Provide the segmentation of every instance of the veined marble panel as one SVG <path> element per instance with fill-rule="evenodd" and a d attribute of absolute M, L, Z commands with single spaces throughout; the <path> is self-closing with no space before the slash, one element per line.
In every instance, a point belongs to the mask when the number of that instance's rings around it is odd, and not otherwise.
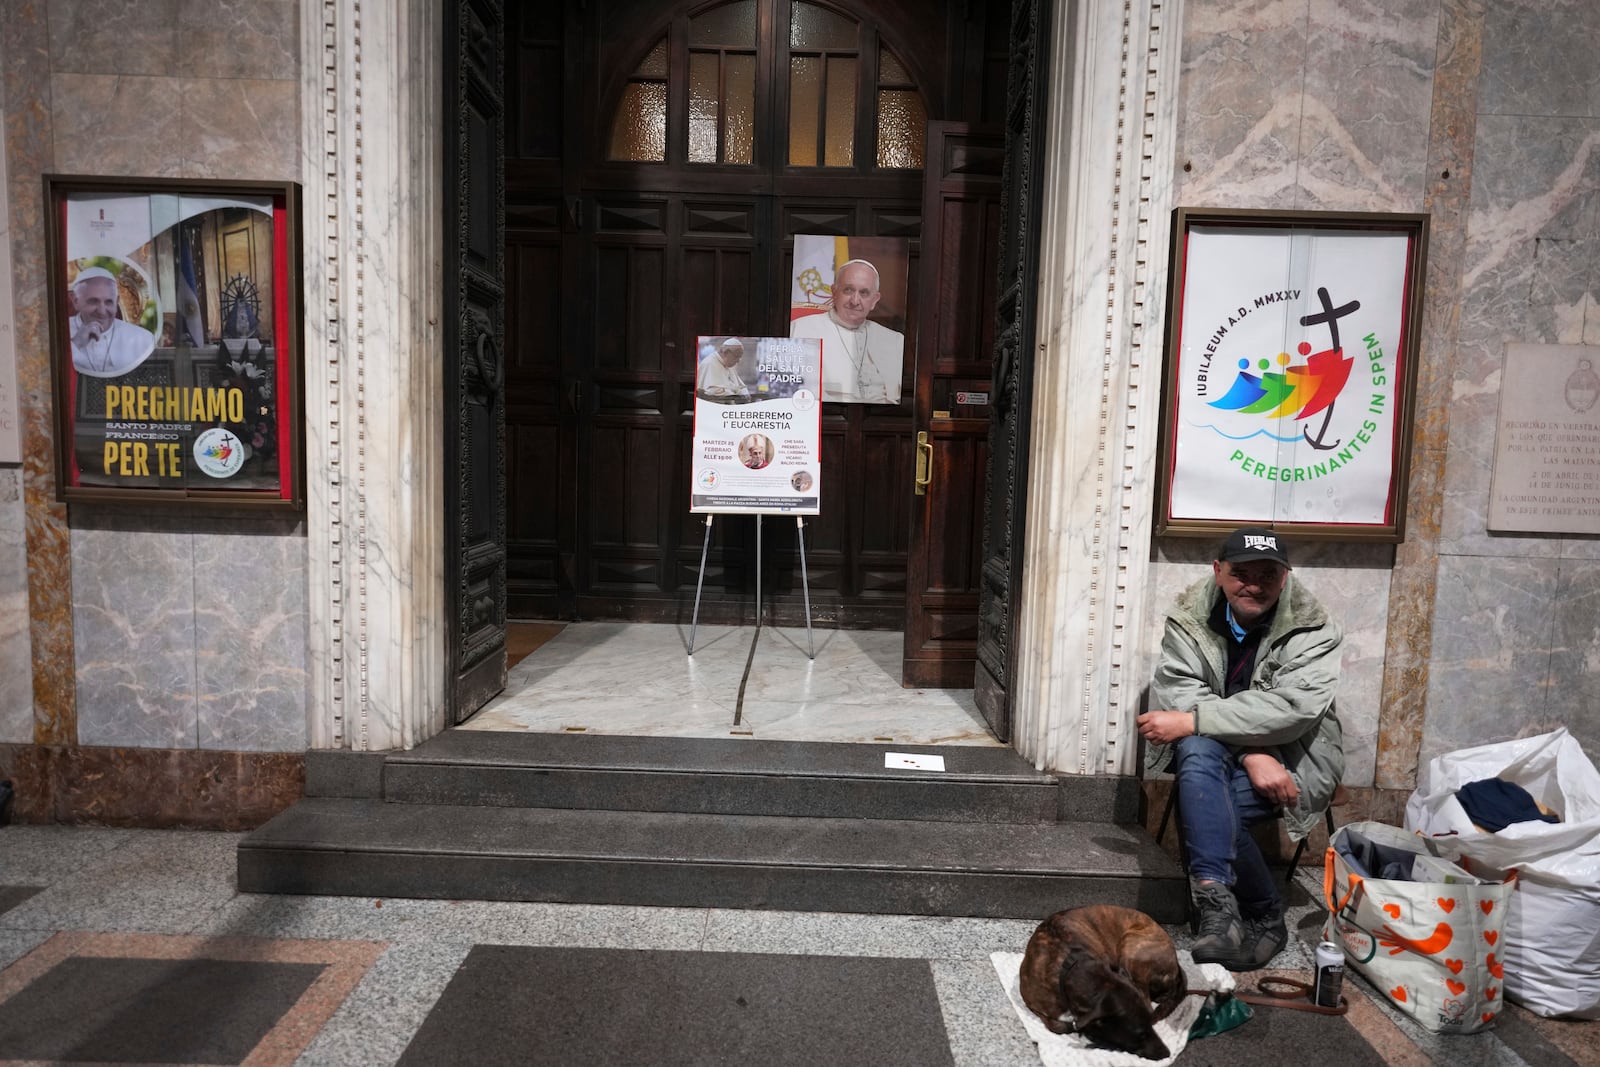
<path fill-rule="evenodd" d="M 222 79 L 297 79 L 299 74 L 299 5 L 297 0 L 176 0 L 180 63 L 175 67 L 189 76 Z"/>
<path fill-rule="evenodd" d="M 1432 660 L 1420 762 L 1460 748 L 1546 731 L 1557 725 L 1550 713 L 1549 694 L 1560 564 L 1557 560 L 1442 556 L 1439 561 Z"/>
<path fill-rule="evenodd" d="M 1303 107 L 1296 175 L 1295 207 L 1303 209 L 1409 211 L 1422 210 L 1438 26 L 1438 0 L 1311 0 L 1306 44 Z"/>
<path fill-rule="evenodd" d="M 1545 557 L 1560 553 L 1560 539 L 1488 535 L 1486 528 L 1505 343 L 1581 343 L 1589 330 L 1600 329 L 1600 314 L 1595 314 L 1595 252 L 1600 243 L 1600 123 L 1590 120 L 1517 117 L 1481 117 L 1474 152 L 1474 177 L 1451 408 L 1440 552 L 1449 554 Z"/>
<path fill-rule="evenodd" d="M 181 58 L 177 50 L 178 29 L 177 0 L 142 0 L 134 4 L 121 0 L 47 0 L 51 71 L 61 74 L 113 75 L 118 74 L 155 75 L 167 74 L 180 66 Z"/>
<path fill-rule="evenodd" d="M 1479 89 L 1480 111 L 1497 115 L 1577 115 L 1600 116 L 1600 82 L 1593 76 L 1596 53 L 1600 53 L 1600 7 L 1582 0 L 1496 0 L 1485 5 L 1484 23 L 1483 74 Z"/>
<path fill-rule="evenodd" d="M 295 80 L 181 78 L 175 82 L 182 109 L 184 139 L 180 150 L 185 178 L 252 178 L 268 180 L 301 180 L 299 83 Z"/>
<path fill-rule="evenodd" d="M 224 528 L 198 532 L 194 538 L 195 646 L 199 747 L 243 751 L 302 752 L 308 745 L 308 631 L 305 540 L 297 522 L 278 522 L 258 532 L 244 532 L 231 522 Z"/>
<path fill-rule="evenodd" d="M 191 139 L 182 117 L 183 102 L 177 78 L 137 75 L 67 74 L 53 73 L 50 77 L 54 131 L 54 170 L 67 173 L 101 175 L 134 173 L 141 176 L 180 177 Z"/>
<path fill-rule="evenodd" d="M 1303 67 L 1308 47 L 1307 5 L 1303 0 L 1220 0 L 1214 3 L 1184 5 L 1181 86 L 1179 102 L 1177 160 L 1181 171 L 1174 203 L 1217 207 L 1296 208 L 1305 106 Z"/>
<path fill-rule="evenodd" d="M 996 744 L 977 711 L 970 690 L 905 689 L 900 686 L 902 633 L 814 629 L 815 660 L 808 658 L 805 629 L 763 627 L 748 679 L 743 679 L 753 627 L 703 626 L 696 631 L 694 656 L 687 655 L 689 628 L 673 624 L 594 623 L 571 624 L 520 662 L 509 674 L 507 690 L 468 722 L 463 729 L 558 732 L 581 729 L 595 733 L 691 737 L 747 736 L 773 740 L 866 741 L 885 739 L 908 744 Z M 744 684 L 743 715 L 734 723 L 742 679 Z"/>
<path fill-rule="evenodd" d="M 1364 567 L 1313 566 L 1296 567 L 1296 576 L 1314 593 L 1343 628 L 1345 634 L 1337 708 L 1343 732 L 1346 763 L 1344 781 L 1347 785 L 1364 787 L 1373 785 L 1382 705 L 1383 672 L 1388 629 L 1389 590 L 1391 571 L 1388 566 Z M 1343 554 L 1361 555 L 1379 551 L 1391 554 L 1389 546 L 1329 545 Z"/>
<path fill-rule="evenodd" d="M 0 468 L 0 743 L 32 743 L 34 738 L 32 670 L 28 599 L 28 573 L 25 542 L 25 520 L 20 469 L 15 467 Z"/>
<path fill-rule="evenodd" d="M 193 748 L 196 742 L 195 588 L 192 535 L 182 528 L 183 518 L 173 515 L 134 529 L 131 520 L 109 517 L 102 527 L 76 526 L 72 532 L 72 572 L 78 700 L 78 740 L 83 745 L 170 748 Z"/>
<path fill-rule="evenodd" d="M 54 502 L 55 483 L 50 371 L 45 307 L 44 220 L 42 174 L 54 168 L 47 14 L 39 4 L 0 4 L 0 61 L 5 81 L 5 141 L 11 268 L 6 280 L 12 287 L 18 387 L 21 406 L 24 459 L 23 473 L 35 720 L 34 737 L 47 744 L 70 744 L 76 737 L 70 584 L 70 550 L 65 508 Z"/>
<path fill-rule="evenodd" d="M 1544 722 L 1565 725 L 1592 758 L 1600 758 L 1600 568 L 1586 561 L 1563 560 L 1558 567 L 1553 611 L 1555 624 L 1551 652 L 1549 688 Z M 1527 734 L 1542 732 L 1530 726 L 1521 732 Z"/>
<path fill-rule="evenodd" d="M 1566 240 L 1595 236 L 1596 153 L 1600 153 L 1600 122 L 1593 118 L 1535 115 L 1479 116 L 1474 151 L 1473 176 L 1465 281 L 1470 287 L 1480 276 L 1499 265 L 1508 253 L 1519 251 L 1535 239 Z"/>

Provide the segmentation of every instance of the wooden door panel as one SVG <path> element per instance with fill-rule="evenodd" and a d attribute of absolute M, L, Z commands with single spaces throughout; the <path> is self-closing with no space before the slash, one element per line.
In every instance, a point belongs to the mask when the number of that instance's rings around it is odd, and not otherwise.
<path fill-rule="evenodd" d="M 598 416 L 594 420 L 589 485 L 592 541 L 597 551 L 609 548 L 646 548 L 659 553 L 661 530 L 657 523 L 663 466 L 663 433 L 657 425 L 635 423 Z M 662 585 L 659 576 L 654 584 Z"/>
<path fill-rule="evenodd" d="M 696 337 L 702 335 L 733 334 L 757 335 L 759 289 L 755 283 L 756 267 L 753 249 L 702 247 L 686 244 L 682 249 L 682 264 L 677 292 L 681 311 L 681 342 L 675 351 L 681 355 L 680 364 L 672 369 L 692 385 Z"/>
<path fill-rule="evenodd" d="M 593 296 L 594 322 L 594 366 L 598 372 L 649 373 L 659 375 L 663 368 L 664 317 L 667 277 L 665 262 L 667 250 L 664 244 L 604 243 L 596 249 L 597 267 Z"/>
<path fill-rule="evenodd" d="M 1039 220 L 1045 154 L 1044 123 L 1049 100 L 1047 43 L 1051 38 L 1051 0 L 1014 0 L 1008 69 L 1002 213 L 995 348 L 998 354 L 994 375 L 989 497 L 980 594 L 979 668 L 974 685 L 974 700 L 999 739 L 1011 739 L 1011 686 L 1015 671 L 1017 609 L 1020 593 L 1020 554 L 1023 546 L 1027 486 L 1030 470 L 1030 420 L 1038 304 Z"/>
<path fill-rule="evenodd" d="M 933 351 L 935 376 L 989 374 L 994 346 L 996 273 L 993 268 L 998 252 L 1001 209 L 993 188 L 981 196 L 951 196 L 941 204 L 941 232 L 938 298 L 947 305 L 976 300 L 986 314 L 944 315 L 938 317 L 939 330 Z"/>
<path fill-rule="evenodd" d="M 505 478 L 504 314 L 505 290 L 504 189 L 503 185 L 502 12 L 498 5 L 476 0 L 460 0 L 447 6 L 444 17 L 447 133 L 444 146 L 445 204 L 444 368 L 445 456 L 444 469 L 446 626 L 450 716 L 462 722 L 504 687 L 507 550 Z"/>
<path fill-rule="evenodd" d="M 510 483 L 542 487 L 542 493 L 513 494 L 507 514 L 508 580 L 508 612 L 515 617 L 538 613 L 551 618 L 558 614 L 560 511 L 552 503 L 566 495 L 560 483 L 561 472 L 576 469 L 570 458 L 563 455 L 563 433 L 553 419 L 508 409 L 507 478 Z"/>
<path fill-rule="evenodd" d="M 929 256 L 920 276 L 920 290 L 929 296 L 918 319 L 921 335 L 929 339 L 915 382 L 916 427 L 927 434 L 927 493 L 911 496 L 916 508 L 910 529 L 903 668 L 905 685 L 964 687 L 973 685 L 981 575 L 982 517 L 989 467 L 987 404 L 970 395 L 965 406 L 952 403 L 959 391 L 986 392 L 991 359 L 996 290 L 993 266 L 998 230 L 1002 139 L 998 131 L 978 130 L 952 123 L 930 123 L 927 158 L 940 166 L 928 173 L 923 207 Z"/>
<path fill-rule="evenodd" d="M 975 618 L 978 561 L 981 553 L 983 500 L 987 467 L 987 424 L 966 420 L 951 420 L 949 432 L 934 433 L 933 483 L 942 489 L 941 528 L 930 532 L 930 547 L 924 588 L 925 592 L 972 597 L 971 609 Z"/>
<path fill-rule="evenodd" d="M 507 288 L 520 296 L 506 308 L 506 327 L 508 350 L 506 354 L 508 387 L 522 386 L 533 380 L 548 380 L 561 375 L 561 350 L 556 341 L 560 336 L 565 273 L 563 269 L 561 237 L 557 230 L 524 230 L 507 233 Z"/>

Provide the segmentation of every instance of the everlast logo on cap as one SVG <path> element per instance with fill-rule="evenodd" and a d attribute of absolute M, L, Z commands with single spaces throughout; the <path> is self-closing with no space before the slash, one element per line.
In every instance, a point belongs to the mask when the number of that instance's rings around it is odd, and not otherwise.
<path fill-rule="evenodd" d="M 1234 531 L 1226 539 L 1217 558 L 1230 563 L 1254 560 L 1270 560 L 1288 567 L 1289 563 L 1286 547 L 1281 541 L 1280 536 L 1270 529 L 1258 527 L 1246 527 Z"/>

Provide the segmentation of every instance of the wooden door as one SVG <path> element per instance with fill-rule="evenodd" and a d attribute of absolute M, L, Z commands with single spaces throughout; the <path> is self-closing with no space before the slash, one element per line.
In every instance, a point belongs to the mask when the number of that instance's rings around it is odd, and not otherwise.
<path fill-rule="evenodd" d="M 502 48 L 501 9 L 491 0 L 459 0 L 446 6 L 445 38 L 448 43 L 445 67 L 447 130 L 444 155 L 446 201 L 445 250 L 445 452 L 447 636 L 453 722 L 461 722 L 505 687 L 506 552 L 504 456 L 504 266 Z"/>
<path fill-rule="evenodd" d="M 934 122 L 929 127 L 923 208 L 924 248 L 921 282 L 920 352 L 914 397 L 918 452 L 906 598 L 903 685 L 972 688 L 977 641 L 984 502 L 989 472 L 990 401 L 1004 140 L 998 129 L 975 129 L 958 123 Z"/>
<path fill-rule="evenodd" d="M 790 166 L 787 122 L 793 0 L 750 0 L 756 36 L 744 41 L 716 38 L 696 21 L 739 5 L 568 2 L 510 9 L 512 155 L 507 167 L 509 285 L 507 399 L 510 447 L 510 607 L 515 616 L 687 621 L 693 604 L 705 526 L 688 511 L 694 341 L 698 333 L 787 334 L 788 267 L 794 233 L 906 237 L 915 279 L 921 244 L 921 170 L 880 165 L 875 135 L 879 91 L 900 92 L 913 80 L 934 112 L 944 97 L 947 53 L 959 36 L 976 72 L 984 70 L 981 32 L 975 44 L 960 35 L 971 4 L 946 2 L 933 18 L 913 4 L 830 4 L 853 28 L 841 47 L 855 65 L 853 162 L 827 167 Z M 824 513 L 808 525 L 805 545 L 816 620 L 892 630 L 903 625 L 911 518 L 912 420 L 920 286 L 911 285 L 904 308 L 906 389 L 898 405 L 828 405 L 823 420 Z M 749 159 L 696 161 L 686 138 L 694 57 L 716 54 L 727 78 L 727 56 L 756 56 Z M 753 518 L 732 517 L 715 525 L 705 575 L 702 621 L 749 620 L 756 568 Z M 776 622 L 802 622 L 801 581 L 793 520 L 764 525 L 763 594 Z M 612 137 L 618 104 L 637 85 L 659 94 L 666 137 L 658 160 L 616 159 Z"/>
<path fill-rule="evenodd" d="M 999 740 L 1011 739 L 1010 691 L 1015 672 L 1015 618 L 1020 586 L 1019 564 L 1029 467 L 1029 426 L 1038 304 L 1039 216 L 1045 147 L 1044 138 L 1052 0 L 1015 0 L 1012 7 L 1007 85 L 994 378 L 980 596 L 980 622 L 974 699 Z"/>

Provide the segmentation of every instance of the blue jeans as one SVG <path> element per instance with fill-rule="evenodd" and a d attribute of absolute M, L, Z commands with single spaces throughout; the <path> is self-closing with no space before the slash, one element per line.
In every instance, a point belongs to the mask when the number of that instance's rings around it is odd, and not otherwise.
<path fill-rule="evenodd" d="M 1212 738 L 1191 735 L 1175 742 L 1175 773 L 1179 804 L 1179 827 L 1187 853 L 1190 877 L 1230 885 L 1246 918 L 1282 912 L 1284 903 L 1273 874 L 1248 828 L 1279 817 L 1278 807 L 1254 789 L 1245 771 L 1229 748 Z"/>

